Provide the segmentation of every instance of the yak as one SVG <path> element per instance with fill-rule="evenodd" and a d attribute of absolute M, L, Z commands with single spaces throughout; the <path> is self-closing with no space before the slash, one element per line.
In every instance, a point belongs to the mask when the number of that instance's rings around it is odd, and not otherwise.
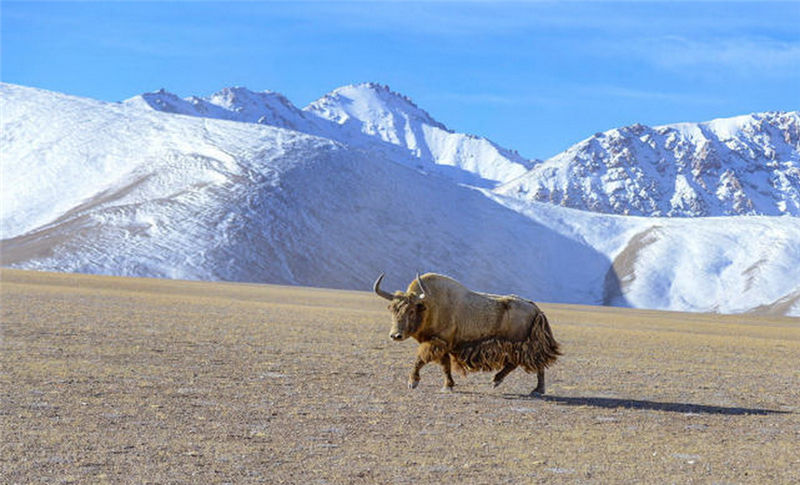
<path fill-rule="evenodd" d="M 406 291 L 391 293 L 379 288 L 385 275 L 381 274 L 374 283 L 373 290 L 379 296 L 390 301 L 389 307 L 393 321 L 389 337 L 396 342 L 412 338 L 419 342 L 416 359 L 409 377 L 408 387 L 412 389 L 419 385 L 421 368 L 431 362 L 437 362 L 442 366 L 444 374 L 444 390 L 452 390 L 454 383 L 450 369 L 454 368 L 464 374 L 476 371 L 498 371 L 493 378 L 493 386 L 498 387 L 507 375 L 519 366 L 529 373 L 537 372 L 537 385 L 531 394 L 545 394 L 545 369 L 553 364 L 561 353 L 545 315 L 535 303 L 515 295 L 502 296 L 471 291 L 454 279 L 436 273 L 427 273 L 411 282 Z"/>

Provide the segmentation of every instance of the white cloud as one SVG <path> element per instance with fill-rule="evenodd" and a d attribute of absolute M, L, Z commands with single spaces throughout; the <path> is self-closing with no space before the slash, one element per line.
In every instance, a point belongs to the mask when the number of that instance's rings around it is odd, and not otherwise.
<path fill-rule="evenodd" d="M 599 85 L 587 87 L 581 90 L 584 94 L 588 94 L 594 96 L 601 96 L 611 98 L 620 98 L 633 101 L 645 100 L 687 104 L 687 103 L 708 105 L 725 103 L 725 99 L 703 93 L 681 92 L 674 92 L 661 90 L 641 89 L 609 85 Z"/>
<path fill-rule="evenodd" d="M 647 50 L 642 52 L 658 65 L 671 70 L 690 69 L 722 71 L 741 76 L 754 77 L 800 77 L 800 42 L 783 41 L 762 37 L 745 37 L 714 40 L 700 40 L 674 36 L 669 36 L 645 42 L 641 48 Z"/>

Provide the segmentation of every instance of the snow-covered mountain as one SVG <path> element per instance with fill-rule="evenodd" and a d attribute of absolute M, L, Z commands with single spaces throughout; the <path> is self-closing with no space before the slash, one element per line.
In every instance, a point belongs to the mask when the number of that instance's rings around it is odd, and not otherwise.
<path fill-rule="evenodd" d="M 30 269 L 210 280 L 250 281 L 366 290 L 380 271 L 387 271 L 387 287 L 404 287 L 418 271 L 442 271 L 485 291 L 519 293 L 541 301 L 616 305 L 679 310 L 737 312 L 753 310 L 800 316 L 800 217 L 645 218 L 598 214 L 532 201 L 486 189 L 479 174 L 477 187 L 465 185 L 446 174 L 422 170 L 386 147 L 410 148 L 368 132 L 375 127 L 362 109 L 351 106 L 347 115 L 356 143 L 336 129 L 343 118 L 313 113 L 323 107 L 293 110 L 278 95 L 250 96 L 250 122 L 214 109 L 240 113 L 238 102 L 209 101 L 204 111 L 191 112 L 187 106 L 204 106 L 161 93 L 152 100 L 171 100 L 156 111 L 142 104 L 144 97 L 123 103 L 106 103 L 0 83 L 0 154 L 0 220 L 2 265 Z M 352 105 L 373 102 L 352 93 L 380 96 L 383 90 L 364 86 L 342 91 L 360 99 Z M 281 117 L 264 118 L 274 100 L 288 108 Z M 447 132 L 420 111 L 414 122 Z M 365 113 L 388 113 L 398 106 L 386 105 Z M 308 130 L 284 122 L 308 119 Z M 381 149 L 370 151 L 364 139 L 375 139 Z"/>
<path fill-rule="evenodd" d="M 636 125 L 597 134 L 537 166 L 522 177 L 498 188 L 498 193 L 531 201 L 541 201 L 589 211 L 617 214 L 655 216 L 800 215 L 800 112 L 756 114 L 701 123 L 685 123 L 655 127 Z"/>
<path fill-rule="evenodd" d="M 521 176 L 535 165 L 534 161 L 527 160 L 514 151 L 502 148 L 485 138 L 455 133 L 435 120 L 406 97 L 392 91 L 384 85 L 370 83 L 340 88 L 309 105 L 305 111 L 331 121 L 344 128 L 347 134 L 343 141 L 367 149 L 371 148 L 370 144 L 359 143 L 357 136 L 352 136 L 352 131 L 368 135 L 370 140 L 378 139 L 393 146 L 400 147 L 404 153 L 411 154 L 416 162 L 415 166 L 430 171 L 447 174 L 454 180 L 476 186 L 492 187 Z"/>
<path fill-rule="evenodd" d="M 439 270 L 481 285 L 511 289 L 516 287 L 570 301 L 600 301 L 603 292 L 568 273 L 551 282 L 535 278 L 536 272 L 555 272 L 562 249 L 586 264 L 575 268 L 579 277 L 587 266 L 603 272 L 604 257 L 490 200 L 482 192 L 331 140 L 273 126 L 176 115 L 117 104 L 104 103 L 11 85 L 2 85 L 3 134 L 2 259 L 3 266 L 94 273 L 214 280 L 250 281 L 366 289 L 381 270 L 388 272 L 388 283 L 399 285 L 420 270 Z M 507 251 L 519 255 L 508 259 Z"/>
<path fill-rule="evenodd" d="M 165 112 L 194 116 L 263 124 L 289 129 L 338 141 L 352 148 L 363 150 L 411 167 L 441 176 L 459 183 L 490 188 L 523 175 L 536 164 L 513 151 L 505 149 L 484 138 L 452 132 L 407 98 L 383 85 L 371 82 L 337 89 L 300 110 L 280 94 L 272 92 L 252 92 L 244 88 L 227 88 L 207 98 L 192 97 L 184 99 L 163 90 L 138 96 L 124 103 L 131 106 L 142 106 Z"/>

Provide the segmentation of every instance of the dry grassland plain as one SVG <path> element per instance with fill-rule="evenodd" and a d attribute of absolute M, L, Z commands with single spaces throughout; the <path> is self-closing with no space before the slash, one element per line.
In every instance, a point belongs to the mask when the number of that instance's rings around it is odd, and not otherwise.
<path fill-rule="evenodd" d="M 421 385 L 414 391 L 405 387 L 415 350 L 414 342 L 394 343 L 388 337 L 390 318 L 383 301 L 371 293 L 241 284 L 218 284 L 2 270 L 2 381 L 0 471 L 3 483 L 152 483 L 156 484 L 239 483 L 337 484 L 342 483 L 598 483 L 800 483 L 800 319 L 686 314 L 543 304 L 565 354 L 548 373 L 548 396 L 528 398 L 536 377 L 517 370 L 496 390 L 485 372 L 457 378 L 454 393 L 441 392 L 441 371 L 435 364 L 423 369 Z"/>

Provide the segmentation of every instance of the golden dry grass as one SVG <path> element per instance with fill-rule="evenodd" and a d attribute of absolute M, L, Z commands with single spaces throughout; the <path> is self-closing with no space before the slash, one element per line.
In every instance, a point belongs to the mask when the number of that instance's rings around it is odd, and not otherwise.
<path fill-rule="evenodd" d="M 543 304 L 566 354 L 548 374 L 548 397 L 527 398 L 536 378 L 516 370 L 499 389 L 490 388 L 490 373 L 458 377 L 454 394 L 438 392 L 443 380 L 437 366 L 423 368 L 421 387 L 411 392 L 405 384 L 415 350 L 413 342 L 395 343 L 388 340 L 389 316 L 383 301 L 369 293 L 237 284 L 216 284 L 39 273 L 2 270 L 2 437 L 0 471 L 4 483 L 733 483 L 800 483 L 800 319 L 682 314 Z"/>

